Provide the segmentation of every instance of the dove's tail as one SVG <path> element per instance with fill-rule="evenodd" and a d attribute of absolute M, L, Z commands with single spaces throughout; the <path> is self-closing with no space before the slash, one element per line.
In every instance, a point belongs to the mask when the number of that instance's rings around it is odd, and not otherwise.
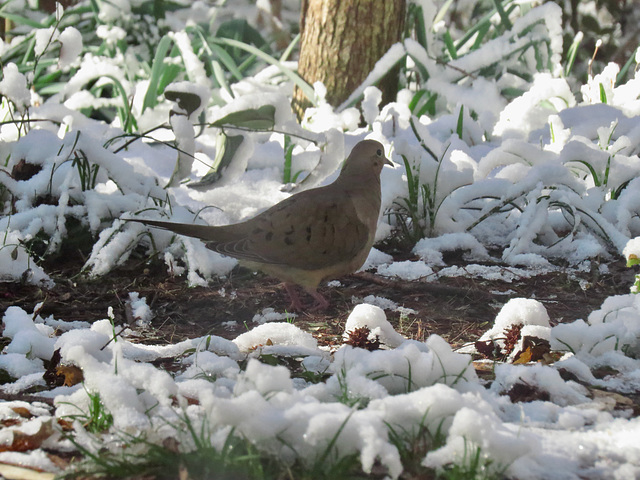
<path fill-rule="evenodd" d="M 132 221 L 159 228 L 171 231 L 175 233 L 200 239 L 206 241 L 214 241 L 218 239 L 216 233 L 217 227 L 214 227 L 206 225 L 190 224 L 178 223 L 144 219 L 137 219 L 131 218 L 126 221 Z"/>

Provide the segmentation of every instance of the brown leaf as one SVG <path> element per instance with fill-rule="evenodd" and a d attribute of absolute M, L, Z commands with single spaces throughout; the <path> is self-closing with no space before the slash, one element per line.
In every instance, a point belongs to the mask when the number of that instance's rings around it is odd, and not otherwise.
<path fill-rule="evenodd" d="M 62 428 L 62 430 L 66 432 L 74 430 L 73 429 L 73 423 L 67 420 L 62 418 L 58 418 L 57 421 L 58 425 Z"/>
<path fill-rule="evenodd" d="M 524 349 L 516 354 L 512 363 L 515 364 L 522 364 L 530 362 L 536 362 L 543 361 L 547 357 L 550 352 L 550 346 L 549 341 L 538 337 L 528 336 L 524 336 L 522 341 Z"/>
<path fill-rule="evenodd" d="M 67 469 L 75 460 L 79 460 L 79 454 L 66 452 L 65 453 L 59 452 L 57 453 L 45 452 L 49 460 L 57 467 L 61 470 Z"/>
<path fill-rule="evenodd" d="M 42 166 L 34 164 L 28 163 L 23 158 L 13 166 L 12 170 L 11 175 L 15 180 L 20 181 L 28 180 L 38 173 L 42 170 Z"/>
<path fill-rule="evenodd" d="M 15 413 L 24 418 L 29 418 L 33 417 L 32 413 L 26 408 L 25 407 L 15 406 L 17 407 L 12 407 L 12 409 Z"/>
<path fill-rule="evenodd" d="M 56 368 L 56 376 L 64 378 L 63 385 L 66 386 L 72 386 L 82 382 L 84 380 L 83 373 L 81 369 L 75 366 L 71 365 L 72 366 L 60 366 Z"/>
<path fill-rule="evenodd" d="M 54 432 L 50 419 L 42 422 L 38 431 L 34 434 L 26 434 L 18 430 L 13 430 L 13 441 L 11 445 L 0 445 L 0 451 L 6 451 L 23 452 L 38 449 L 44 441 L 50 437 Z"/>
<path fill-rule="evenodd" d="M 535 401 L 536 400 L 547 401 L 551 398 L 548 392 L 530 384 L 520 382 L 513 385 L 510 390 L 505 393 L 510 398 L 512 403 L 523 402 L 523 403 Z"/>
<path fill-rule="evenodd" d="M 490 339 L 485 341 L 481 341 L 479 340 L 474 343 L 475 348 L 477 352 L 487 358 L 496 358 L 496 345 L 493 340 Z"/>
<path fill-rule="evenodd" d="M 23 422 L 19 419 L 15 418 L 8 418 L 0 421 L 0 425 L 4 427 L 10 427 L 14 426 L 19 425 Z"/>
<path fill-rule="evenodd" d="M 531 361 L 533 355 L 530 346 L 523 351 L 518 352 L 515 357 L 515 358 L 512 363 L 515 364 L 525 364 Z"/>
<path fill-rule="evenodd" d="M 52 388 L 58 386 L 62 386 L 64 382 L 64 378 L 58 377 L 56 370 L 60 363 L 61 359 L 60 349 L 54 350 L 54 352 L 50 360 L 45 362 L 46 369 L 43 375 L 43 378 L 49 387 Z"/>

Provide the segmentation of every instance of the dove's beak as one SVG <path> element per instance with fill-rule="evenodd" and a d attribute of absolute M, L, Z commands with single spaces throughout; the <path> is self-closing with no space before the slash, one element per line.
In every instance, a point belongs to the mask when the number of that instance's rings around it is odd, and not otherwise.
<path fill-rule="evenodd" d="M 385 158 L 385 164 L 389 166 L 394 167 L 394 165 L 390 160 Z"/>

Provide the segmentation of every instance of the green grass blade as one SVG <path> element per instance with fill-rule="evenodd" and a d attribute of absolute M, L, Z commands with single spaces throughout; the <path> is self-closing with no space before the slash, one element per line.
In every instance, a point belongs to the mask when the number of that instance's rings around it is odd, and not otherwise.
<path fill-rule="evenodd" d="M 472 27 L 468 30 L 456 44 L 456 49 L 459 51 L 469 40 L 473 38 L 476 33 L 481 30 L 487 31 L 492 27 L 491 19 L 497 10 L 493 9 L 486 14 Z"/>
<path fill-rule="evenodd" d="M 513 27 L 513 25 L 509 19 L 507 14 L 503 7 L 502 0 L 494 0 L 494 3 L 496 10 L 500 16 L 502 25 L 505 31 L 510 31 Z"/>
<path fill-rule="evenodd" d="M 457 121 L 457 125 L 456 132 L 459 138 L 462 139 L 463 129 L 464 115 L 464 107 L 465 106 L 461 105 Z"/>
<path fill-rule="evenodd" d="M 285 158 L 283 176 L 283 183 L 287 184 L 292 182 L 292 155 L 295 144 L 291 141 L 291 137 L 288 135 L 284 135 L 284 150 Z"/>
<path fill-rule="evenodd" d="M 456 44 L 457 51 L 459 51 L 469 40 L 473 38 L 476 33 L 482 33 L 481 37 L 483 38 L 493 25 L 490 21 L 497 11 L 497 8 L 493 8 L 480 18 L 476 24 L 468 30 Z M 507 15 L 507 22 L 508 20 L 508 13 L 512 11 L 515 6 L 514 4 L 509 10 L 509 12 L 505 12 L 501 3 L 500 0 L 494 0 L 494 6 L 499 4 L 505 15 Z M 479 46 L 479 42 L 477 38 L 474 44 L 474 49 Z"/>
<path fill-rule="evenodd" d="M 582 160 L 570 160 L 564 163 L 567 163 L 574 162 L 583 164 L 589 171 L 589 172 L 592 176 L 594 183 L 595 186 L 598 187 L 602 185 L 601 181 L 598 176 L 593 166 L 586 161 Z"/>
<path fill-rule="evenodd" d="M 420 102 L 422 98 L 427 92 L 426 90 L 422 89 L 417 92 L 416 92 L 411 101 L 409 104 L 409 108 L 411 112 L 415 113 L 416 108 Z"/>
<path fill-rule="evenodd" d="M 437 94 L 432 94 L 429 98 L 416 114 L 418 118 L 427 113 L 432 116 L 435 116 L 436 111 L 435 106 L 436 106 Z"/>
<path fill-rule="evenodd" d="M 121 97 L 122 101 L 122 127 L 125 131 L 130 132 L 137 129 L 137 123 L 135 119 L 132 114 L 131 109 L 128 98 L 127 93 L 123 86 L 117 78 L 108 74 L 105 78 L 109 78 L 113 83 Z"/>
<path fill-rule="evenodd" d="M 411 13 L 412 11 L 415 24 L 415 30 L 416 38 L 418 42 L 423 48 L 427 49 L 427 41 L 426 28 L 425 24 L 423 11 L 422 7 L 416 4 L 411 3 L 409 8 Z"/>
<path fill-rule="evenodd" d="M 578 52 L 578 48 L 584 36 L 579 34 L 575 36 L 575 37 L 567 53 L 567 62 L 565 68 L 565 72 L 564 70 L 565 77 L 569 75 L 572 69 Z"/>
<path fill-rule="evenodd" d="M 602 83 L 600 83 L 599 86 L 600 100 L 603 104 L 607 104 L 607 98 L 606 93 L 604 87 Z"/>
<path fill-rule="evenodd" d="M 453 2 L 453 0 L 447 0 L 440 9 L 436 15 L 433 21 L 433 25 L 437 25 L 439 22 L 443 20 L 448 10 Z"/>
<path fill-rule="evenodd" d="M 635 50 L 634 50 L 625 64 L 621 69 L 616 78 L 616 84 L 619 85 L 622 83 L 627 73 L 631 67 L 631 65 L 635 62 L 637 49 Z"/>
<path fill-rule="evenodd" d="M 255 47 L 238 41 L 226 38 L 217 38 L 212 41 L 220 44 L 238 48 L 244 50 L 249 53 L 272 65 L 276 65 L 282 72 L 286 76 L 298 86 L 313 105 L 316 106 L 315 98 L 315 94 L 312 87 L 308 84 L 298 75 L 292 70 L 287 67 L 281 62 L 270 55 Z"/>
<path fill-rule="evenodd" d="M 14 23 L 15 24 L 22 25 L 37 29 L 41 29 L 46 28 L 51 25 L 45 23 L 41 23 L 31 19 L 15 14 L 7 12 L 0 12 L 0 17 L 4 18 Z"/>
<path fill-rule="evenodd" d="M 443 40 L 447 49 L 448 52 L 452 60 L 453 59 L 454 60 L 458 58 L 457 51 L 454 44 L 453 40 L 450 34 L 449 30 L 446 30 L 443 36 Z"/>
<path fill-rule="evenodd" d="M 26 70 L 31 68 L 31 66 L 26 65 L 29 60 L 35 57 L 35 47 L 36 39 L 35 41 L 35 35 L 31 37 L 28 43 L 27 48 L 25 52 L 22 60 L 20 63 L 19 67 L 23 66 Z"/>
<path fill-rule="evenodd" d="M 229 53 L 225 50 L 219 46 L 214 44 L 209 44 L 210 47 L 213 53 L 224 66 L 233 76 L 238 81 L 242 80 L 244 76 Z"/>
<path fill-rule="evenodd" d="M 158 87 L 159 87 L 160 79 L 164 69 L 164 62 L 172 42 L 171 38 L 167 35 L 164 35 L 160 41 L 157 48 L 152 65 L 148 88 L 143 101 L 142 112 L 144 112 L 146 108 L 151 108 L 157 105 Z"/>
<path fill-rule="evenodd" d="M 474 42 L 471 48 L 471 50 L 475 50 L 479 48 L 481 46 L 485 36 L 489 32 L 491 25 L 488 21 L 487 23 L 482 24 L 482 26 L 478 29 L 478 33 Z M 460 46 L 459 44 L 458 47 Z"/>
<path fill-rule="evenodd" d="M 215 80 L 218 82 L 219 86 L 225 90 L 232 98 L 235 97 L 227 82 L 225 77 L 224 72 L 219 62 L 214 60 L 212 63 L 212 67 Z"/>
<path fill-rule="evenodd" d="M 188 27 L 187 32 L 191 34 L 196 35 L 199 37 L 203 47 L 212 58 L 216 58 L 231 74 L 238 81 L 242 80 L 244 76 L 241 72 L 232 56 L 223 48 L 210 41 L 210 40 L 200 27 L 194 26 L 196 27 Z"/>
<path fill-rule="evenodd" d="M 284 62 L 287 61 L 289 57 L 292 53 L 299 42 L 301 38 L 301 34 L 297 34 L 290 43 L 280 57 L 280 62 Z"/>

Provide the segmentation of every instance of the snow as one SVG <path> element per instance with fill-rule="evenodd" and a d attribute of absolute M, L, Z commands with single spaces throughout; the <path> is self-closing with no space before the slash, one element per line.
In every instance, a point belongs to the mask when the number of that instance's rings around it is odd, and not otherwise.
<path fill-rule="evenodd" d="M 26 107 L 30 105 L 31 101 L 31 96 L 27 86 L 26 78 L 19 72 L 17 67 L 14 63 L 10 63 L 3 67 L 3 72 L 2 79 L 0 82 L 0 93 L 10 99 L 20 113 L 24 112 Z"/>
<path fill-rule="evenodd" d="M 423 262 L 419 261 L 411 261 L 407 260 L 402 262 L 395 262 L 389 265 L 382 265 L 377 268 L 377 274 L 388 277 L 398 277 L 407 280 L 417 280 L 426 278 L 434 274 L 433 270 Z"/>
<path fill-rule="evenodd" d="M 380 307 L 368 304 L 362 304 L 356 306 L 348 318 L 345 325 L 345 337 L 348 338 L 350 332 L 360 328 L 365 328 L 369 330 L 369 340 L 376 338 L 383 344 L 391 348 L 397 347 L 404 342 L 404 338 L 395 331 L 392 326 L 386 319 L 384 312 Z"/>
<path fill-rule="evenodd" d="M 82 51 L 83 46 L 81 33 L 75 27 L 67 27 L 59 36 L 57 40 L 61 43 L 60 59 L 59 63 L 61 68 L 65 68 L 74 62 L 78 58 Z"/>
<path fill-rule="evenodd" d="M 330 359 L 312 336 L 290 323 L 266 323 L 238 336 L 233 343 L 213 337 L 186 342 L 183 346 L 133 345 L 123 337 L 110 343 L 112 328 L 108 320 L 70 330 L 55 342 L 65 361 L 81 366 L 85 374 L 85 389 L 99 393 L 104 404 L 114 417 L 114 427 L 126 431 L 148 427 L 179 414 L 172 406 L 171 397 L 199 399 L 199 406 L 189 406 L 192 418 L 203 418 L 223 434 L 225 427 L 233 427 L 265 449 L 286 458 L 313 458 L 340 429 L 337 446 L 340 454 L 358 453 L 365 472 L 377 458 L 395 477 L 403 470 L 395 446 L 389 442 L 387 424 L 399 429 L 410 429 L 413 424 L 439 428 L 446 436 L 445 446 L 426 455 L 424 465 L 441 466 L 458 457 L 468 448 L 480 447 L 484 459 L 507 469 L 506 474 L 535 478 L 547 471 L 542 465 L 551 465 L 563 475 L 581 475 L 607 467 L 619 472 L 637 472 L 639 456 L 634 438 L 640 428 L 637 418 L 629 418 L 589 399 L 587 389 L 576 382 L 563 380 L 555 366 L 499 364 L 495 366 L 496 381 L 485 391 L 475 373 L 468 355 L 457 353 L 441 338 L 432 334 L 424 343 L 407 340 L 393 330 L 381 308 L 361 303 L 353 309 L 344 331 L 366 326 L 389 348 L 372 352 L 341 346 Z M 4 363 L 23 375 L 44 370 L 41 359 L 49 359 L 53 339 L 37 317 L 16 306 L 4 312 L 4 335 L 12 339 L 7 349 L 24 352 L 2 355 Z M 575 372 L 590 372 L 584 363 L 612 365 L 621 372 L 623 378 L 602 380 L 602 386 L 619 382 L 627 385 L 639 368 L 638 361 L 620 354 L 606 356 L 621 351 L 577 348 L 557 365 Z M 549 329 L 549 318 L 542 304 L 530 299 L 512 299 L 501 311 L 491 332 L 498 334 L 514 322 Z M 614 312 L 616 318 L 610 322 L 634 328 L 640 315 L 640 302 L 634 294 L 610 299 L 588 319 L 595 326 Z M 288 368 L 260 363 L 259 356 L 268 354 L 303 356 L 307 371 L 327 371 L 331 376 L 323 383 L 292 382 Z M 549 400 L 519 405 L 511 403 L 499 394 L 519 382 L 535 386 L 549 393 Z M 86 390 L 62 386 L 68 393 L 58 390 L 56 417 L 66 416 L 88 406 Z M 190 346 L 197 349 L 183 360 L 187 370 L 174 377 L 145 362 L 186 351 Z M 606 342 L 611 332 L 582 328 L 591 343 Z M 587 324 L 576 322 L 551 327 L 552 338 L 563 336 L 563 328 Z M 348 401 L 361 403 L 355 412 L 335 399 L 346 393 Z M 588 449 L 590 455 L 573 462 L 578 443 Z M 244 371 L 237 364 L 244 356 L 240 351 L 252 354 Z M 621 453 L 611 458 L 612 431 Z M 273 443 L 272 432 L 280 432 L 280 441 Z M 6 392 L 23 385 L 18 383 L 5 386 Z M 21 339 L 21 332 L 39 332 Z M 297 445 L 295 454 L 287 445 Z"/>
<path fill-rule="evenodd" d="M 144 326 L 149 324 L 153 317 L 153 313 L 148 305 L 147 306 L 146 297 L 140 297 L 138 292 L 129 292 L 129 298 L 128 302 L 131 308 L 132 313 L 132 317 L 135 321 L 136 325 L 140 326 Z"/>
<path fill-rule="evenodd" d="M 3 118 L 42 120 L 25 129 L 9 121 L 0 129 L 4 212 L 1 222 L 0 281 L 29 283 L 48 289 L 53 283 L 29 245 L 42 236 L 51 252 L 71 235 L 69 219 L 78 220 L 96 239 L 84 269 L 96 278 L 124 263 L 137 245 L 165 260 L 169 275 L 183 275 L 190 285 L 207 285 L 211 279 L 228 275 L 238 262 L 207 250 L 202 242 L 125 221 L 136 216 L 221 225 L 245 220 L 297 191 L 332 182 L 353 145 L 368 137 L 380 141 L 394 165 L 382 171 L 382 208 L 376 240 L 386 240 L 400 231 L 399 208 L 409 209 L 409 177 L 418 179 L 414 218 L 407 218 L 407 229 L 420 234 L 410 256 L 398 261 L 373 248 L 363 268 L 392 282 L 400 279 L 421 284 L 459 276 L 507 283 L 549 273 L 572 274 L 597 262 L 632 262 L 640 257 L 640 72 L 623 84 L 615 83 L 620 67 L 612 62 L 581 85 L 561 74 L 562 35 L 559 6 L 549 2 L 512 19 L 515 27 L 444 65 L 435 60 L 442 25 L 434 2 L 422 2 L 430 52 L 412 38 L 393 45 L 358 89 L 337 109 L 327 103 L 325 85 L 314 84 L 315 103 L 298 126 L 289 107 L 293 85 L 274 64 L 224 88 L 216 88 L 184 25 L 219 8 L 199 3 L 167 20 L 179 58 L 165 60 L 184 66 L 184 73 L 165 89 L 198 96 L 201 104 L 192 113 L 164 98 L 142 112 L 149 81 L 133 53 L 102 56 L 86 49 L 77 28 L 41 27 L 34 35 L 34 54 L 45 55 L 59 45 L 57 68 L 72 74 L 60 92 L 44 99 L 30 89 L 32 79 L 11 62 L 4 64 L 0 84 Z M 173 437 L 190 444 L 180 420 L 186 416 L 221 450 L 229 434 L 243 435 L 258 451 L 308 465 L 325 455 L 328 463 L 355 453 L 365 474 L 382 467 L 391 479 L 400 477 L 404 466 L 391 433 L 415 434 L 423 426 L 442 435 L 442 445 L 424 454 L 421 464 L 435 468 L 464 463 L 478 450 L 485 472 L 516 478 L 640 478 L 640 419 L 610 396 L 614 393 L 636 395 L 640 388 L 640 297 L 623 288 L 585 318 L 552 319 L 543 303 L 533 298 L 509 298 L 479 340 L 505 345 L 505 334 L 521 326 L 521 336 L 547 341 L 557 358 L 533 364 L 509 364 L 524 346 L 522 337 L 505 363 L 495 363 L 492 384 L 478 378 L 472 362 L 473 344 L 455 351 L 443 338 L 433 334 L 423 342 L 407 339 L 394 329 L 385 311 L 411 316 L 417 313 L 384 296 L 354 297 L 342 338 L 360 328 L 383 346 L 374 352 L 349 346 L 320 347 L 316 338 L 296 325 L 296 315 L 269 309 L 256 312 L 247 330 L 232 341 L 210 335 L 168 345 L 138 344 L 136 332 L 153 326 L 154 305 L 132 289 L 124 301 L 132 323 L 122 328 L 113 325 L 113 310 L 96 322 L 40 316 L 40 307 L 10 306 L 2 315 L 2 335 L 10 340 L 0 355 L 0 368 L 15 379 L 1 386 L 5 394 L 19 394 L 44 385 L 45 364 L 58 349 L 64 364 L 82 368 L 85 384 L 39 392 L 56 400 L 53 411 L 27 403 L 38 418 L 0 432 L 0 443 L 10 444 L 14 431 L 33 434 L 45 423 L 87 410 L 96 392 L 115 421 L 105 440 L 90 436 L 78 422 L 72 431 L 89 449 L 119 448 L 118 434 L 145 434 L 151 442 Z M 273 105 L 274 131 L 247 131 L 230 127 L 223 133 L 244 138 L 220 180 L 206 188 L 190 188 L 210 171 L 221 144 L 221 129 L 209 125 L 229 114 Z M 85 116 L 84 109 L 122 109 L 122 99 L 101 97 L 86 87 L 110 84 L 120 82 L 140 132 L 151 131 L 146 138 L 130 142 L 122 117 L 108 123 Z M 425 85 L 407 85 L 392 103 L 382 106 L 377 80 L 399 61 L 429 73 Z M 128 33 L 117 21 L 132 18 L 132 1 L 101 3 L 97 33 L 114 52 Z M 57 471 L 42 449 L 29 453 L 1 452 L 0 461 Z M 438 94 L 435 116 L 414 117 L 409 106 L 418 88 Z M 301 172 L 295 184 L 283 185 L 285 133 L 293 142 L 293 173 Z M 531 401 L 512 401 L 506 393 L 523 384 L 543 394 Z M 0 418 L 15 418 L 23 402 L 0 402 Z M 152 362 L 173 357 L 181 370 L 170 374 Z M 24 180 L 13 173 L 22 162 L 40 169 Z M 298 367 L 305 375 L 269 362 L 276 357 Z M 501 92 L 508 88 L 524 92 L 510 101 Z M 448 263 L 448 254 L 461 252 L 464 263 Z M 534 52 L 526 46 L 538 40 L 549 48 Z M 231 316 L 225 325 L 240 326 Z M 493 294 L 516 296 L 513 290 Z M 595 376 L 596 368 L 611 372 Z"/>

